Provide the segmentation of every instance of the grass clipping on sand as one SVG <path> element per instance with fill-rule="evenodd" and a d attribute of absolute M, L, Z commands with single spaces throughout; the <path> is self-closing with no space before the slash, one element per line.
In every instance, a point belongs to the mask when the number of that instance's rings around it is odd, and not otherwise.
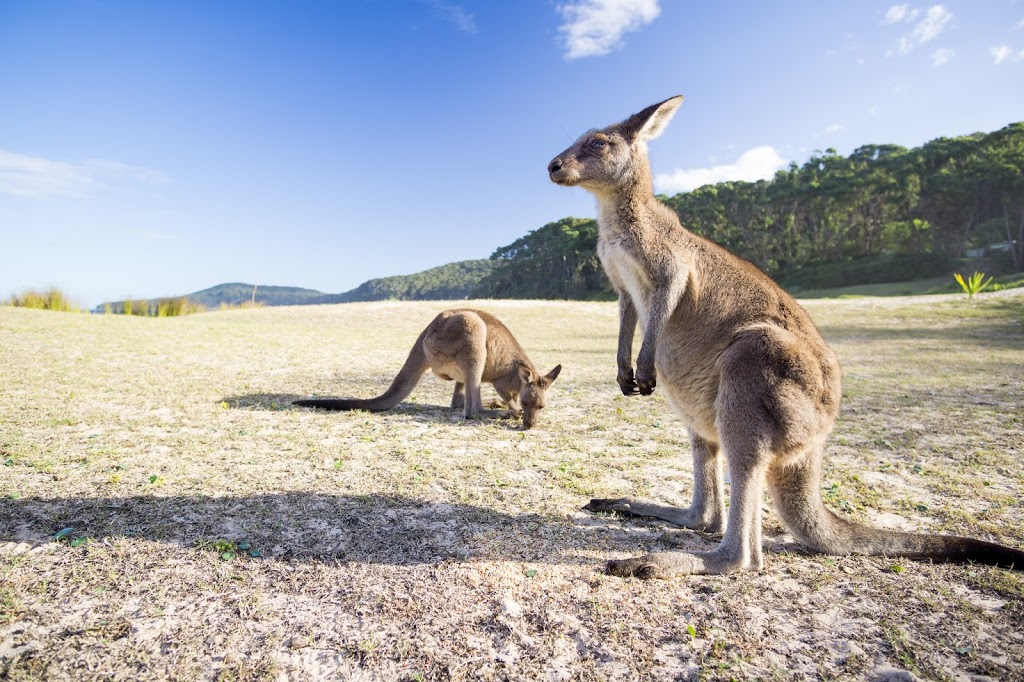
<path fill-rule="evenodd" d="M 1020 574 L 977 566 L 941 566 L 890 558 L 826 557 L 801 553 L 769 510 L 765 515 L 767 569 L 760 573 L 647 582 L 609 578 L 599 572 L 604 560 L 664 549 L 710 550 L 716 538 L 646 520 L 594 516 L 578 511 L 591 497 L 641 495 L 685 506 L 692 488 L 688 439 L 659 392 L 649 398 L 620 396 L 614 380 L 617 313 L 614 303 L 475 302 L 504 320 L 538 367 L 564 365 L 536 430 L 522 433 L 511 420 L 466 421 L 448 408 L 453 385 L 427 375 L 408 401 L 389 413 L 332 413 L 290 408 L 290 400 L 309 395 L 371 397 L 388 386 L 418 335 L 445 303 L 380 303 L 223 311 L 178 318 L 69 315 L 0 306 L 0 676 L 15 679 L 149 678 L 542 679 L 782 679 L 859 678 L 892 667 L 930 678 L 1011 677 L 1024 669 L 1024 586 Z M 821 485 L 828 504 L 846 517 L 891 528 L 960 533 L 1024 546 L 1024 323 L 1024 296 L 982 296 L 809 302 L 808 308 L 843 364 L 845 395 Z"/>

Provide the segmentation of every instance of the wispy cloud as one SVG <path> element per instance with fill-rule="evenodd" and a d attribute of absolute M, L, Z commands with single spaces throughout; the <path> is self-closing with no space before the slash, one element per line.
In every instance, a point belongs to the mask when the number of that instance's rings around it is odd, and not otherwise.
<path fill-rule="evenodd" d="M 163 172 L 116 162 L 100 160 L 90 160 L 78 162 L 53 160 L 16 153 L 0 149 L 0 193 L 33 198 L 68 197 L 87 197 L 118 183 L 163 183 L 169 180 Z"/>
<path fill-rule="evenodd" d="M 824 129 L 825 134 L 833 134 L 841 132 L 845 130 L 846 126 L 842 124 L 838 123 L 834 123 L 827 125 Z"/>
<path fill-rule="evenodd" d="M 711 166 L 707 168 L 687 169 L 678 169 L 669 173 L 657 175 L 654 180 L 655 187 L 661 193 L 675 193 L 689 191 L 708 184 L 730 181 L 743 181 L 752 182 L 773 177 L 776 171 L 786 166 L 788 161 L 782 157 L 776 149 L 770 146 L 761 146 L 749 150 L 740 155 L 735 163 Z"/>
<path fill-rule="evenodd" d="M 930 57 L 934 66 L 942 66 L 946 64 L 951 60 L 955 53 L 952 49 L 946 48 L 941 48 L 931 53 Z"/>
<path fill-rule="evenodd" d="M 581 1 L 556 6 L 565 21 L 559 28 L 566 49 L 565 58 L 570 59 L 605 55 L 622 45 L 622 37 L 625 33 L 639 30 L 654 21 L 660 14 L 659 0 L 579 0 Z"/>
<path fill-rule="evenodd" d="M 912 29 L 900 37 L 897 43 L 895 54 L 902 56 L 908 55 L 916 47 L 932 41 L 942 33 L 952 20 L 953 14 L 942 5 L 933 5 L 926 10 L 919 22 L 920 10 L 912 9 L 907 5 L 891 6 L 882 22 L 884 24 L 911 23 L 915 22 Z M 890 55 L 894 54 L 891 50 Z"/>
<path fill-rule="evenodd" d="M 430 4 L 434 9 L 438 13 L 447 21 L 453 25 L 460 31 L 470 35 L 474 35 L 479 31 L 473 14 L 469 12 L 461 5 L 450 4 L 436 0 L 432 0 Z"/>
<path fill-rule="evenodd" d="M 989 48 L 989 53 L 993 58 L 996 65 L 1000 64 L 1006 61 L 1011 61 L 1016 62 L 1024 60 L 1024 50 L 1016 52 L 1006 44 Z"/>
<path fill-rule="evenodd" d="M 907 3 L 902 5 L 894 5 L 889 8 L 884 17 L 882 23 L 885 24 L 891 24 L 900 23 L 913 20 L 919 14 L 919 10 L 915 9 L 910 9 Z"/>
<path fill-rule="evenodd" d="M 1014 27 L 1015 30 L 1024 29 L 1024 19 L 1023 19 L 1017 23 Z"/>
<path fill-rule="evenodd" d="M 953 14 L 942 5 L 934 5 L 928 9 L 924 19 L 914 27 L 912 34 L 913 38 L 919 45 L 930 41 L 939 36 L 946 26 L 952 20 Z"/>

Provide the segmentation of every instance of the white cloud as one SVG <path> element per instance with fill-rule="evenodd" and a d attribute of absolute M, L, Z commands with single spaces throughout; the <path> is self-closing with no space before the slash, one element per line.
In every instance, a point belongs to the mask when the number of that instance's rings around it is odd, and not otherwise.
<path fill-rule="evenodd" d="M 157 183 L 167 182 L 166 174 L 144 168 L 110 161 L 90 160 L 79 162 L 57 161 L 20 154 L 0 149 L 0 193 L 33 198 L 64 197 L 87 197 L 108 186 L 112 182 Z"/>
<path fill-rule="evenodd" d="M 934 66 L 941 66 L 947 64 L 954 55 L 954 51 L 948 48 L 941 48 L 931 53 L 931 59 Z"/>
<path fill-rule="evenodd" d="M 740 155 L 735 163 L 688 170 L 678 169 L 669 173 L 657 175 L 654 180 L 655 186 L 660 193 L 675 193 L 689 191 L 708 184 L 730 181 L 743 181 L 752 182 L 773 177 L 776 171 L 786 166 L 788 161 L 782 157 L 776 149 L 770 146 L 761 146 L 749 150 Z"/>
<path fill-rule="evenodd" d="M 953 14 L 942 5 L 933 5 L 927 9 L 922 19 L 916 23 L 910 32 L 902 35 L 899 39 L 895 53 L 901 56 L 906 56 L 917 46 L 922 45 L 935 39 L 942 33 L 953 18 Z M 919 15 L 919 10 L 910 10 L 908 5 L 891 6 L 882 24 L 903 23 L 914 21 Z"/>
<path fill-rule="evenodd" d="M 474 36 L 478 31 L 474 15 L 466 11 L 463 6 L 447 4 L 438 0 L 434 0 L 431 4 L 435 10 L 441 14 L 445 20 L 451 23 L 460 31 Z"/>
<path fill-rule="evenodd" d="M 911 10 L 907 3 L 902 5 L 894 5 L 890 7 L 885 16 L 882 23 L 887 24 L 901 23 L 905 21 L 911 21 L 919 14 L 919 10 L 915 9 Z"/>
<path fill-rule="evenodd" d="M 992 56 L 996 65 L 1008 60 L 1016 62 L 1024 60 L 1024 50 L 1014 53 L 1013 49 L 1006 45 L 1000 45 L 989 49 L 989 52 Z"/>
<path fill-rule="evenodd" d="M 577 2 L 556 6 L 565 21 L 559 28 L 565 44 L 567 59 L 604 55 L 621 46 L 623 33 L 639 30 L 654 21 L 660 14 L 659 0 L 581 0 Z"/>
<path fill-rule="evenodd" d="M 915 26 L 912 35 L 915 40 L 919 45 L 930 41 L 937 37 L 941 33 L 952 18 L 953 14 L 941 5 L 934 5 L 928 9 L 924 19 Z"/>
<path fill-rule="evenodd" d="M 846 126 L 842 124 L 838 123 L 833 123 L 826 126 L 824 130 L 825 134 L 833 134 L 841 132 L 845 130 Z"/>

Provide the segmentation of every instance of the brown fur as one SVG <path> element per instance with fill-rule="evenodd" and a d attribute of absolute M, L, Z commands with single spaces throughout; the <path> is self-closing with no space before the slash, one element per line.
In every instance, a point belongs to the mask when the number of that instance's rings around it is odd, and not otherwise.
<path fill-rule="evenodd" d="M 447 310 L 439 314 L 421 333 L 401 370 L 385 393 L 373 399 L 316 399 L 294 401 L 295 405 L 333 410 L 356 410 L 381 411 L 391 409 L 409 395 L 428 369 L 442 379 L 456 381 L 451 405 L 453 409 L 463 409 L 467 419 L 483 416 L 500 416 L 506 413 L 483 409 L 480 387 L 482 383 L 492 383 L 505 407 L 518 416 L 517 401 L 520 405 L 524 428 L 536 426 L 540 410 L 545 406 L 545 392 L 561 371 L 561 364 L 546 375 L 541 376 L 507 327 L 490 313 L 467 308 Z"/>
<path fill-rule="evenodd" d="M 790 296 L 753 265 L 683 228 L 674 212 L 654 198 L 646 142 L 660 134 L 683 100 L 677 96 L 648 108 L 618 124 L 586 133 L 547 166 L 553 183 L 584 188 L 596 195 L 599 218 L 598 256 L 619 297 L 620 321 L 617 380 L 625 395 L 650 395 L 659 385 L 690 432 L 695 474 L 693 504 L 686 510 L 632 498 L 592 500 L 586 508 L 595 511 L 613 511 L 660 518 L 682 526 L 725 534 L 719 547 L 707 553 L 668 552 L 608 563 L 610 574 L 665 578 L 680 574 L 722 573 L 763 567 L 761 536 L 761 497 L 765 481 L 781 518 L 800 541 L 817 551 L 834 554 L 898 555 L 944 561 L 972 561 L 1024 569 L 1024 551 L 967 538 L 886 531 L 844 521 L 825 507 L 820 492 L 824 447 L 839 410 L 841 391 L 839 362 L 805 311 Z M 721 457 L 727 461 L 732 479 L 727 525 Z M 644 333 L 633 371 L 632 343 L 637 323 Z"/>

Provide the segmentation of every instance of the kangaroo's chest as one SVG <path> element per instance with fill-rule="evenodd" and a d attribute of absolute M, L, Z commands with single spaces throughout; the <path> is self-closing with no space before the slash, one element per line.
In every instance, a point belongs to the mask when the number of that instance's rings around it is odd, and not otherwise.
<path fill-rule="evenodd" d="M 629 296 L 639 317 L 640 324 L 645 328 L 647 322 L 651 287 L 650 276 L 643 267 L 633 251 L 632 245 L 622 238 L 598 239 L 598 257 L 610 281 L 620 296 Z"/>

